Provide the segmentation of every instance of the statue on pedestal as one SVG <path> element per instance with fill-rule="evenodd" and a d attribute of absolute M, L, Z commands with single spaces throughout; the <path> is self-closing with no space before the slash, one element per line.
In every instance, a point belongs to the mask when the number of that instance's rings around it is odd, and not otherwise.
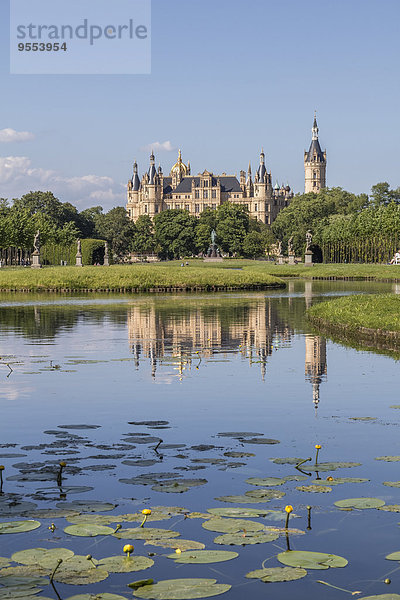
<path fill-rule="evenodd" d="M 33 243 L 34 249 L 34 253 L 40 254 L 40 232 L 38 229 L 37 232 L 35 234 Z"/>
<path fill-rule="evenodd" d="M 104 261 L 103 265 L 105 266 L 109 266 L 109 254 L 108 243 L 109 242 L 105 241 L 105 244 L 104 249 L 105 247 L 104 256 Z"/>
<path fill-rule="evenodd" d="M 217 239 L 216 231 L 213 229 L 211 233 L 211 244 L 207 252 L 207 256 L 211 258 L 219 258 L 221 255 L 216 243 L 216 237 Z"/>
<path fill-rule="evenodd" d="M 32 261 L 31 268 L 35 268 L 36 269 L 41 268 L 40 257 L 40 232 L 38 229 L 36 233 L 34 236 L 33 244 L 34 250 L 32 254 Z"/>
<path fill-rule="evenodd" d="M 306 234 L 306 252 L 310 252 L 310 248 L 312 243 L 313 236 L 312 235 L 311 230 L 308 230 Z"/>
<path fill-rule="evenodd" d="M 294 254 L 293 247 L 293 236 L 294 238 L 293 234 L 288 240 L 288 255 L 292 255 Z"/>
<path fill-rule="evenodd" d="M 78 237 L 77 241 L 77 245 L 76 262 L 76 266 L 81 267 L 83 266 L 82 261 L 81 242 L 81 241 Z"/>

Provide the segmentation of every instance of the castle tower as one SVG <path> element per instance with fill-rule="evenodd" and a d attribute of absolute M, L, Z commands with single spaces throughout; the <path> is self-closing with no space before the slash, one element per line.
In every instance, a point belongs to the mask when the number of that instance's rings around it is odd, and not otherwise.
<path fill-rule="evenodd" d="M 326 166 L 327 162 L 326 157 L 326 151 L 322 152 L 318 137 L 319 131 L 316 118 L 316 114 L 314 114 L 314 120 L 312 130 L 312 139 L 309 150 L 304 152 L 305 182 L 305 193 L 313 192 L 318 193 L 321 189 L 326 187 Z"/>

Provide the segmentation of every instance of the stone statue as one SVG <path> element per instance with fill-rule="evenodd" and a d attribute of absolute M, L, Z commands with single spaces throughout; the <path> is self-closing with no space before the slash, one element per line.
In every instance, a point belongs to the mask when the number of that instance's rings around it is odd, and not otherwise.
<path fill-rule="evenodd" d="M 215 244 L 216 238 L 216 231 L 213 229 L 211 233 L 211 240 L 212 244 Z"/>
<path fill-rule="evenodd" d="M 37 254 L 39 254 L 40 250 L 40 232 L 38 229 L 35 235 L 33 243 L 34 248 L 34 252 Z"/>
<path fill-rule="evenodd" d="M 309 229 L 306 234 L 306 252 L 309 252 L 312 242 L 313 237 L 311 232 Z"/>
<path fill-rule="evenodd" d="M 288 240 L 288 255 L 292 255 L 293 253 L 293 236 L 294 238 L 293 234 Z"/>
<path fill-rule="evenodd" d="M 105 241 L 105 255 L 107 258 L 109 254 L 108 243 L 109 242 Z"/>
<path fill-rule="evenodd" d="M 105 266 L 109 266 L 109 252 L 108 243 L 109 242 L 105 241 L 104 250 L 104 258 L 103 265 Z"/>
<path fill-rule="evenodd" d="M 283 241 L 279 240 L 277 246 L 277 250 L 278 256 L 281 256 L 282 254 L 282 242 Z"/>
<path fill-rule="evenodd" d="M 78 237 L 77 242 L 77 254 L 80 255 L 81 253 L 81 241 Z"/>

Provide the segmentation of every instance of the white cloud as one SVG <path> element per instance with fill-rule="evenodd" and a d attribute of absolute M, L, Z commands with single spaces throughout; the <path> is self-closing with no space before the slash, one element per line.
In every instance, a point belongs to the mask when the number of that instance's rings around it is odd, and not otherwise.
<path fill-rule="evenodd" d="M 17 131 L 13 129 L 9 128 L 4 129 L 0 130 L 0 143 L 5 143 L 18 142 L 29 141 L 34 139 L 34 134 L 30 132 L 26 131 Z"/>
<path fill-rule="evenodd" d="M 171 143 L 168 139 L 167 141 L 163 142 L 158 141 L 148 144 L 140 149 L 143 151 L 149 151 L 147 152 L 155 151 L 153 152 L 161 151 L 165 151 L 170 152 L 176 150 L 176 149 Z"/>
<path fill-rule="evenodd" d="M 0 197 L 8 197 L 9 199 L 22 196 L 31 190 L 51 191 L 63 202 L 68 201 L 75 205 L 81 210 L 91 205 L 101 203 L 106 211 L 116 205 L 125 205 L 125 194 L 120 183 L 115 183 L 111 177 L 91 174 L 81 176 L 67 177 L 55 171 L 31 166 L 32 162 L 30 158 L 22 156 L 0 157 Z"/>

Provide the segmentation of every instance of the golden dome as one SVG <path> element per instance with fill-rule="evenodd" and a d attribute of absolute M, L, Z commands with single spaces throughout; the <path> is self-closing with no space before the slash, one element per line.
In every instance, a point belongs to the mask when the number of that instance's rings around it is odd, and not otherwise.
<path fill-rule="evenodd" d="M 172 176 L 174 173 L 179 174 L 183 177 L 187 175 L 188 171 L 188 167 L 183 163 L 181 154 L 181 150 L 179 149 L 178 159 L 171 169 L 170 175 Z"/>

